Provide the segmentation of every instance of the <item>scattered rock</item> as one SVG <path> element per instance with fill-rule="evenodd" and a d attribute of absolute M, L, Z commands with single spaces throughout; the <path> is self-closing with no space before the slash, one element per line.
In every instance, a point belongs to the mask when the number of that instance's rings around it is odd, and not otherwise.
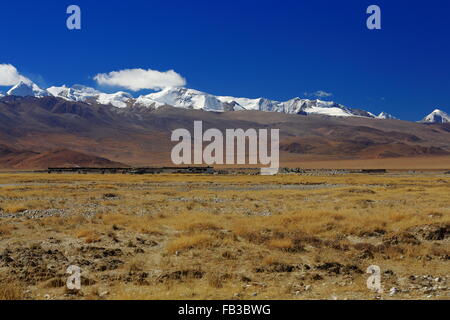
<path fill-rule="evenodd" d="M 396 245 L 403 244 L 420 245 L 421 243 L 414 235 L 408 232 L 401 232 L 403 233 L 397 234 L 384 240 L 384 245 Z"/>
<path fill-rule="evenodd" d="M 389 292 L 389 295 L 392 296 L 396 295 L 398 293 L 398 289 L 394 287 L 392 287 Z"/>
<path fill-rule="evenodd" d="M 159 276 L 159 281 L 162 282 L 166 280 L 181 280 L 189 278 L 196 279 L 200 279 L 204 278 L 205 272 L 198 270 L 178 270 L 180 271 L 176 271 L 162 274 L 163 275 Z"/>
<path fill-rule="evenodd" d="M 328 262 L 330 263 L 326 263 L 316 266 L 316 269 L 319 270 L 327 271 L 328 273 L 339 274 L 350 274 L 355 273 L 362 274 L 363 272 L 360 268 L 355 265 L 347 265 L 345 266 L 339 263 L 335 262 Z"/>
<path fill-rule="evenodd" d="M 109 291 L 103 291 L 99 293 L 99 297 L 104 297 L 108 295 L 109 295 Z"/>
<path fill-rule="evenodd" d="M 429 225 L 410 228 L 409 231 L 414 233 L 418 235 L 420 237 L 425 240 L 432 241 L 441 241 L 447 239 L 450 235 L 450 224 L 441 224 L 437 223 L 439 224 L 433 224 Z"/>
<path fill-rule="evenodd" d="M 260 273 L 266 272 L 273 273 L 290 273 L 296 271 L 303 270 L 302 266 L 300 265 L 291 265 L 283 263 L 274 263 L 269 266 L 261 267 L 255 269 L 255 272 Z"/>

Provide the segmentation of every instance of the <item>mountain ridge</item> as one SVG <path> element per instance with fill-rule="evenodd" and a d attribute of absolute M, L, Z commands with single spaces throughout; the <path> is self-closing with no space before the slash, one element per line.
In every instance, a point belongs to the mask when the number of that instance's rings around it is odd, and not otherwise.
<path fill-rule="evenodd" d="M 120 163 L 108 160 L 110 159 L 62 148 L 58 148 L 43 152 L 37 152 L 29 150 L 17 149 L 0 144 L 0 167 L 8 169 L 45 169 L 49 167 L 123 167 L 128 166 Z"/>
<path fill-rule="evenodd" d="M 252 99 L 248 98 L 240 98 L 229 96 L 218 96 L 197 90 L 180 87 L 169 87 L 157 92 L 146 95 L 142 95 L 136 98 L 127 92 L 121 91 L 113 93 L 104 93 L 90 87 L 79 85 L 68 87 L 64 85 L 60 87 L 53 86 L 46 89 L 41 89 L 35 83 L 21 81 L 7 92 L 5 96 L 31 96 L 39 98 L 49 96 L 58 97 L 68 101 L 77 102 L 84 102 L 88 104 L 94 104 L 111 105 L 117 108 L 139 107 L 153 109 L 157 109 L 167 105 L 179 108 L 201 110 L 215 112 L 238 111 L 246 110 L 308 115 L 315 114 L 337 117 L 361 117 L 377 119 L 386 119 L 399 120 L 387 112 L 382 112 L 377 116 L 370 112 L 362 109 L 350 108 L 338 103 L 330 101 L 303 99 L 298 97 L 285 101 L 280 101 L 263 98 Z M 423 123 L 443 123 L 450 122 L 450 116 L 441 110 L 437 109 L 418 122 Z M 5 97 L 0 92 L 0 98 Z"/>
<path fill-rule="evenodd" d="M 223 131 L 229 128 L 255 129 L 280 128 L 280 160 L 282 165 L 299 161 L 315 161 L 355 159 L 384 159 L 388 158 L 449 156 L 450 150 L 450 124 L 424 124 L 399 120 L 379 119 L 360 117 L 332 117 L 314 114 L 308 115 L 242 110 L 230 112 L 206 112 L 202 110 L 188 109 L 165 106 L 155 109 L 137 106 L 125 108 L 118 108 L 111 105 L 91 104 L 84 102 L 75 102 L 50 96 L 40 98 L 8 96 L 0 99 L 0 144 L 11 148 L 39 153 L 49 152 L 56 149 L 67 149 L 104 158 L 134 166 L 171 165 L 171 149 L 176 144 L 169 139 L 174 129 L 184 128 L 192 131 L 194 121 L 202 121 L 204 130 L 215 128 Z"/>

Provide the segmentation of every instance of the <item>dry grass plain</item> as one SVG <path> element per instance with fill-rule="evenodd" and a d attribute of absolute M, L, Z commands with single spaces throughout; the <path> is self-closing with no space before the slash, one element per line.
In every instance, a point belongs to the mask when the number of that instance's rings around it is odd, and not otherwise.
<path fill-rule="evenodd" d="M 419 299 L 449 299 L 450 243 L 450 176 L 443 174 L 409 174 L 309 176 L 296 175 L 262 176 L 157 175 L 153 176 L 113 175 L 58 175 L 17 173 L 0 175 L 0 299 Z M 379 294 L 368 290 L 366 269 L 371 265 L 380 265 L 384 292 Z M 82 270 L 82 288 L 78 293 L 65 289 L 68 265 L 78 265 Z"/>

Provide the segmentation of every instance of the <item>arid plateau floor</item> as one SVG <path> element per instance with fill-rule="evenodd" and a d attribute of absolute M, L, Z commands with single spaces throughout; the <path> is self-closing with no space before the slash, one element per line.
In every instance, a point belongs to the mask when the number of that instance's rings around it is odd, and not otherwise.
<path fill-rule="evenodd" d="M 358 174 L 318 176 L 288 175 L 273 176 L 159 175 L 93 175 L 6 173 L 0 175 L 0 299 L 450 299 L 450 175 L 439 173 L 410 174 L 404 173 L 369 175 Z M 383 293 L 375 293 L 367 288 L 367 268 L 372 265 L 380 266 Z M 66 289 L 67 269 L 71 265 L 80 266 L 82 273 L 81 290 Z"/>

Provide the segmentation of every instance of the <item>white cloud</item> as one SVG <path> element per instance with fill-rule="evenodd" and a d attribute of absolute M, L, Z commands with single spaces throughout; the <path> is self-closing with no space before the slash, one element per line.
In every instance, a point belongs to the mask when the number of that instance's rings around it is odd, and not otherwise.
<path fill-rule="evenodd" d="M 11 86 L 15 85 L 20 81 L 30 82 L 31 81 L 27 78 L 21 75 L 13 65 L 9 64 L 0 64 L 0 86 Z"/>
<path fill-rule="evenodd" d="M 333 94 L 325 91 L 319 90 L 320 91 L 312 92 L 304 92 L 304 96 L 309 97 L 311 97 L 324 98 L 333 96 Z"/>
<path fill-rule="evenodd" d="M 333 96 L 333 94 L 325 91 L 320 90 L 313 93 L 313 95 L 317 97 L 323 98 L 325 97 L 329 97 Z"/>
<path fill-rule="evenodd" d="M 116 86 L 128 89 L 134 91 L 145 89 L 159 90 L 168 87 L 180 87 L 186 85 L 186 80 L 180 75 L 173 70 L 162 72 L 155 70 L 147 69 L 149 70 L 141 69 L 126 69 L 119 71 L 114 71 L 107 74 L 97 74 L 94 78 L 98 84 L 103 85 Z"/>

